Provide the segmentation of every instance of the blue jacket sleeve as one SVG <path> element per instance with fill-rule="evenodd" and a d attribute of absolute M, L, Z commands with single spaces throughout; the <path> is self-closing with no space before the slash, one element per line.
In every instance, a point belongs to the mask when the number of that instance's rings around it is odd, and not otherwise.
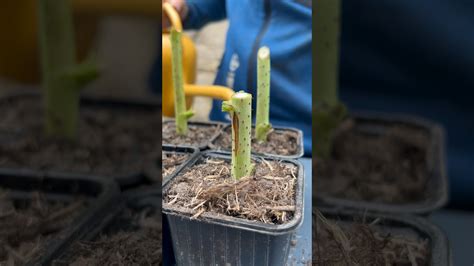
<path fill-rule="evenodd" d="M 189 8 L 188 16 L 184 22 L 184 28 L 189 29 L 196 29 L 200 28 L 209 22 L 221 20 L 226 18 L 226 0 L 186 0 Z"/>

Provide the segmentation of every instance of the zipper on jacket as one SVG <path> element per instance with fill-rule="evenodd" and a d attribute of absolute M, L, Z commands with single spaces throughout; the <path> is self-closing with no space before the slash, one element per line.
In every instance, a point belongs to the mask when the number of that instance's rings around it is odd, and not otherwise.
<path fill-rule="evenodd" d="M 264 11 L 265 15 L 263 24 L 257 36 L 253 45 L 251 54 L 250 55 L 248 70 L 247 77 L 247 89 L 249 93 L 253 95 L 256 88 L 253 88 L 253 85 L 256 84 L 255 79 L 255 75 L 257 59 L 256 58 L 258 50 L 260 46 L 261 41 L 268 28 L 270 24 L 271 12 L 271 0 L 264 0 Z M 255 97 L 253 97 L 253 102 L 255 102 Z"/>

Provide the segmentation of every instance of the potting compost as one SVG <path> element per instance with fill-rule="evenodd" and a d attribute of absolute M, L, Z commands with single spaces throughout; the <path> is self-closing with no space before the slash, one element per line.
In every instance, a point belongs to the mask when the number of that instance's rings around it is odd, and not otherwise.
<path fill-rule="evenodd" d="M 279 155 L 286 156 L 297 155 L 301 152 L 302 147 L 298 140 L 299 136 L 298 132 L 283 129 L 281 130 L 274 129 L 269 133 L 268 138 L 266 142 L 259 142 L 255 137 L 255 130 L 256 129 L 252 128 L 252 152 L 262 154 L 266 154 Z M 219 135 L 213 143 L 213 148 L 219 150 L 231 150 L 232 143 L 231 132 L 231 127 L 224 128 L 223 134 Z"/>
<path fill-rule="evenodd" d="M 327 219 L 318 211 L 313 216 L 313 265 L 325 265 L 325 266 L 338 265 L 432 265 L 430 261 L 430 245 L 429 240 L 421 237 L 416 237 L 386 233 L 377 226 L 378 220 L 370 221 L 370 223 L 362 221 L 354 221 L 348 224 L 342 224 L 334 220 Z"/>
<path fill-rule="evenodd" d="M 63 230 L 72 223 L 86 207 L 86 202 L 82 200 L 76 200 L 70 203 L 53 201 L 46 200 L 41 192 L 31 192 L 32 197 L 31 200 L 13 200 L 9 198 L 9 192 L 4 190 L 0 190 L 0 265 L 22 265 L 28 261 L 33 257 L 40 257 L 47 247 L 45 243 L 54 238 Z"/>
<path fill-rule="evenodd" d="M 166 177 L 175 171 L 177 167 L 181 165 L 188 159 L 189 155 L 187 154 L 180 154 L 174 153 L 162 152 L 162 164 L 163 170 L 162 175 Z"/>
<path fill-rule="evenodd" d="M 111 225 L 107 227 L 101 235 L 92 241 L 80 241 L 75 243 L 62 258 L 55 261 L 54 266 L 65 265 L 79 266 L 84 265 L 162 265 L 162 236 L 161 215 L 149 209 L 144 209 L 140 211 L 135 211 L 131 209 L 125 209 L 115 220 Z"/>
<path fill-rule="evenodd" d="M 314 165 L 318 176 L 317 193 L 346 199 L 385 203 L 407 203 L 419 201 L 425 196 L 429 177 L 427 164 L 429 141 L 427 134 L 423 131 L 401 126 L 392 126 L 379 135 L 371 134 L 358 129 L 354 120 L 347 120 L 340 128 L 335 137 L 333 150 L 329 159 L 315 158 Z"/>
<path fill-rule="evenodd" d="M 179 145 L 201 147 L 206 147 L 220 132 L 221 128 L 221 124 L 214 124 L 194 123 L 190 122 L 188 126 L 188 131 L 186 135 L 178 135 L 176 132 L 176 128 L 175 123 L 171 121 L 168 121 L 162 124 L 162 134 L 163 144 Z"/>
<path fill-rule="evenodd" d="M 125 108 L 118 109 L 96 106 L 83 105 L 81 109 L 78 137 L 77 141 L 64 141 L 46 136 L 43 132 L 43 110 L 40 97 L 27 96 L 6 98 L 0 99 L 0 167 L 7 168 L 28 168 L 37 170 L 82 173 L 113 177 L 129 173 L 131 174 L 141 172 L 154 156 L 161 144 L 159 133 L 161 115 L 159 111 L 126 110 Z"/>

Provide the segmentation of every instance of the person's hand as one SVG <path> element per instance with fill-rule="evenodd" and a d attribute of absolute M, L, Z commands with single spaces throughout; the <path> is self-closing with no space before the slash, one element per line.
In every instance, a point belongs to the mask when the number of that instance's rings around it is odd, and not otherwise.
<path fill-rule="evenodd" d="M 188 7 L 185 0 L 162 0 L 162 3 L 168 2 L 169 3 L 175 8 L 179 15 L 181 19 L 181 21 L 184 21 L 188 13 Z M 162 16 L 162 29 L 166 29 L 170 27 L 171 25 L 170 21 L 166 14 L 163 11 Z"/>

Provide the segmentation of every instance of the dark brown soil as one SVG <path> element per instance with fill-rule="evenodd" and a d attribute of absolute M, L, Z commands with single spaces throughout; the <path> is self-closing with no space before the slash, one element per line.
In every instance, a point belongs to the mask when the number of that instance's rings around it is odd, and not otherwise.
<path fill-rule="evenodd" d="M 54 265 L 69 265 L 73 266 L 92 265 L 101 265 L 105 266 L 112 265 L 162 265 L 162 238 L 161 215 L 155 214 L 149 216 L 148 211 L 137 213 L 131 210 L 127 210 L 124 214 L 121 215 L 120 221 L 115 221 L 123 226 L 124 221 L 131 223 L 129 230 L 121 230 L 109 232 L 101 236 L 96 240 L 89 242 L 83 241 L 75 244 L 71 250 L 74 252 L 74 256 L 67 259 L 67 261 L 72 261 L 67 263 L 60 261 L 56 261 Z"/>
<path fill-rule="evenodd" d="M 211 140 L 217 135 L 221 127 L 220 125 L 213 125 L 209 126 L 199 125 L 188 125 L 188 134 L 185 136 L 181 136 L 176 134 L 175 126 L 174 122 L 167 122 L 163 124 L 162 132 L 163 144 L 180 145 L 199 147 L 208 145 Z"/>
<path fill-rule="evenodd" d="M 270 154 L 284 156 L 298 155 L 302 148 L 298 142 L 298 135 L 296 132 L 290 131 L 273 130 L 268 136 L 268 142 L 258 142 L 253 136 L 252 139 L 252 152 L 256 153 L 265 154 Z M 231 138 L 231 128 L 229 127 L 225 129 L 224 134 L 220 135 L 213 143 L 213 148 L 219 150 L 231 150 L 232 143 Z M 254 129 L 252 129 L 252 137 L 254 134 Z"/>
<path fill-rule="evenodd" d="M 414 236 L 392 234 L 384 232 L 383 228 L 377 225 L 377 220 L 367 223 L 358 222 L 342 223 L 332 220 L 328 220 L 319 213 L 313 216 L 313 265 L 328 266 L 379 265 L 415 266 L 430 265 L 430 247 L 429 240 Z"/>
<path fill-rule="evenodd" d="M 173 173 L 176 169 L 178 167 L 186 161 L 189 156 L 188 154 L 182 154 L 166 152 L 162 152 L 162 157 L 163 173 L 163 177 L 166 177 Z"/>
<path fill-rule="evenodd" d="M 429 176 L 427 168 L 427 159 L 429 139 L 425 132 L 402 126 L 392 126 L 380 135 L 369 134 L 357 129 L 353 121 L 346 121 L 335 139 L 331 158 L 326 160 L 315 159 L 314 167 L 317 177 L 317 194 L 346 199 L 386 203 L 406 203 L 419 201 L 424 198 Z"/>
<path fill-rule="evenodd" d="M 0 167 L 17 168 L 26 168 L 67 172 L 85 173 L 106 176 L 121 176 L 142 171 L 146 165 L 156 154 L 160 150 L 161 140 L 158 132 L 161 126 L 161 116 L 159 111 L 132 110 L 103 108 L 82 106 L 78 137 L 77 142 L 67 142 L 43 135 L 43 113 L 40 98 L 29 97 L 14 100 L 2 101 L 0 105 Z"/>
<path fill-rule="evenodd" d="M 237 181 L 231 177 L 231 166 L 229 161 L 215 158 L 205 158 L 189 169 L 181 173 L 164 193 L 163 201 L 165 206 L 192 214 L 195 219 L 203 214 L 214 214 L 231 216 L 271 224 L 282 224 L 292 220 L 295 210 L 296 199 L 295 199 L 298 170 L 295 165 L 273 161 L 266 161 L 255 163 L 255 173 L 251 176 L 242 178 Z"/>
<path fill-rule="evenodd" d="M 45 251 L 47 241 L 54 238 L 66 228 L 79 214 L 85 207 L 85 201 L 78 200 L 72 203 L 56 202 L 47 201 L 39 192 L 32 193 L 33 197 L 31 201 L 15 201 L 10 199 L 7 192 L 0 190 L 0 265 L 9 265 L 7 266 L 22 265 L 34 257 L 38 257 L 41 253 Z"/>

